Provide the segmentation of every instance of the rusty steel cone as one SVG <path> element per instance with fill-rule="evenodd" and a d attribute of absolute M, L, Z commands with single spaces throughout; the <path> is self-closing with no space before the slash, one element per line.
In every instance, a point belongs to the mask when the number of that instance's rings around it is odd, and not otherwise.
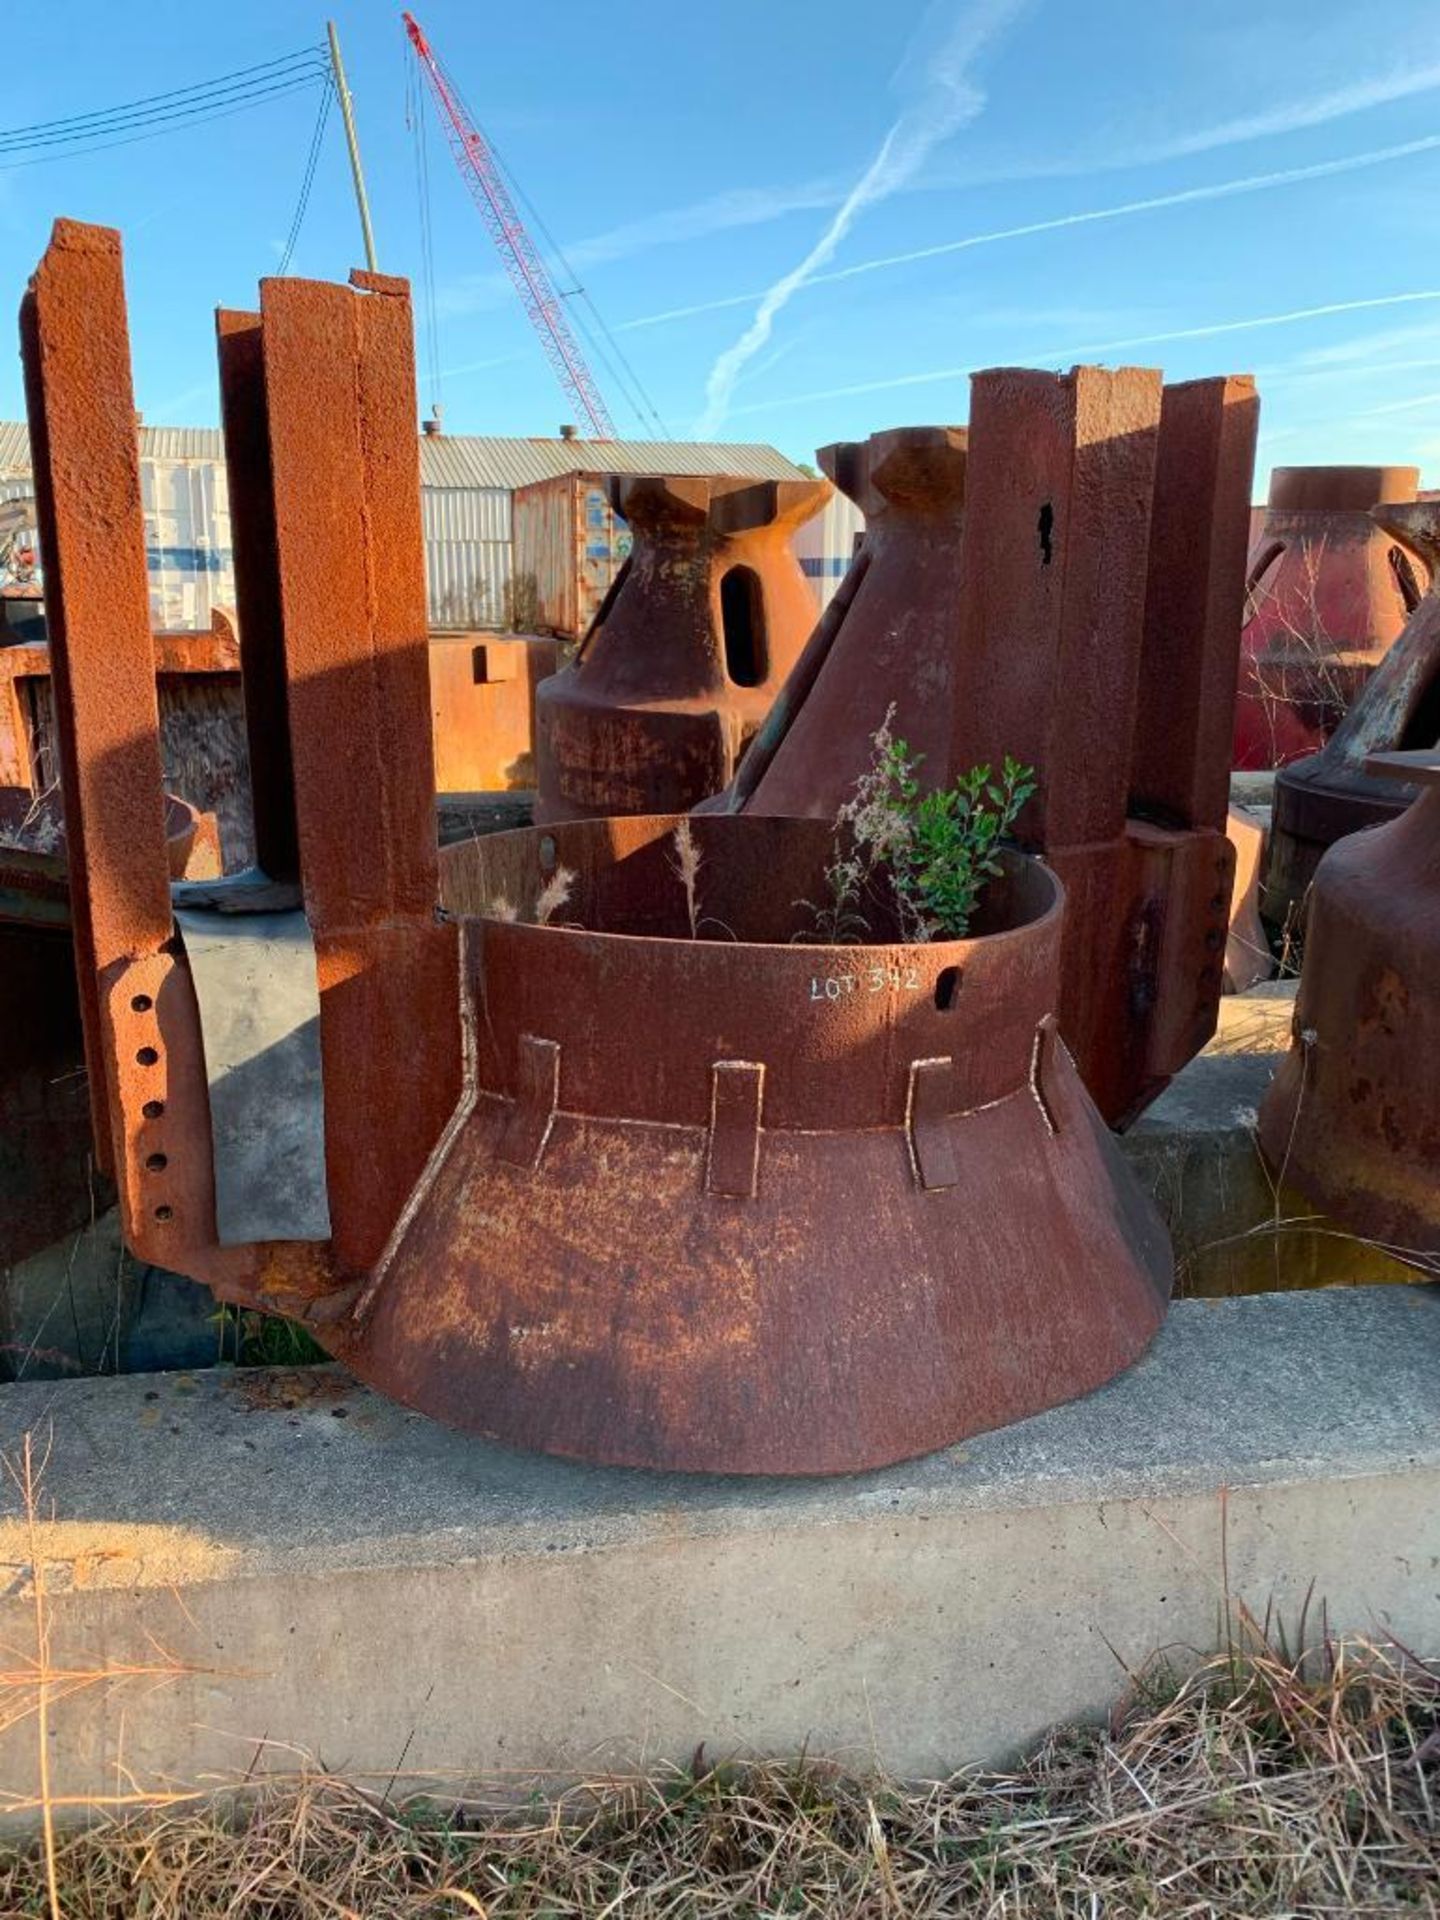
<path fill-rule="evenodd" d="M 448 850 L 441 891 L 467 922 L 466 980 L 474 1025 L 473 1105 L 359 1320 L 346 1361 L 384 1391 L 452 1424 L 518 1445 L 609 1464 L 739 1473 L 834 1473 L 879 1466 L 1036 1412 L 1097 1386 L 1140 1355 L 1164 1317 L 1172 1259 L 1161 1222 L 1114 1146 L 1054 1028 L 1064 893 L 1043 864 L 1013 855 L 973 938 L 922 945 L 823 946 L 799 943 L 830 842 L 821 823 L 740 817 L 695 820 L 688 829 L 696 873 L 687 892 L 674 817 L 530 829 Z M 486 904 L 529 913 L 559 872 L 575 876 L 548 926 L 485 916 Z"/>

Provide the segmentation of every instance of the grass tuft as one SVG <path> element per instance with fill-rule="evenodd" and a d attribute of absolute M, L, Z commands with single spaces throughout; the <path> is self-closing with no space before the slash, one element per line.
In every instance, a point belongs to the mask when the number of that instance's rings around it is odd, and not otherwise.
<path fill-rule="evenodd" d="M 630 1920 L 758 1920 L 790 1915 L 850 1920 L 1035 1920 L 1074 1916 L 1171 1920 L 1263 1920 L 1267 1916 L 1434 1915 L 1440 1890 L 1440 1681 L 1427 1666 L 1393 1649 L 1349 1640 L 1293 1661 L 1269 1644 L 1242 1656 L 1232 1649 L 1187 1677 L 1146 1675 L 1108 1727 L 1061 1730 L 1011 1771 L 971 1770 L 940 1783 L 910 1784 L 810 1760 L 710 1766 L 700 1748 L 689 1768 L 588 1783 L 516 1806 L 377 1796 L 319 1774 L 258 1787 L 238 1801 L 189 1803 L 60 1836 L 54 1861 L 60 1908 L 70 1920 L 181 1920 L 481 1915 L 491 1920 L 556 1920 L 612 1914 Z M 40 1843 L 0 1860 L 0 1912 L 46 1911 L 45 1851 Z"/>

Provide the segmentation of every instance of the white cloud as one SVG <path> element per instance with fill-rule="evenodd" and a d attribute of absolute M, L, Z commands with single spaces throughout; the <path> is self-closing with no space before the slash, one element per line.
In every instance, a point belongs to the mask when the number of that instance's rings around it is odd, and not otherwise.
<path fill-rule="evenodd" d="M 935 51 L 921 62 L 913 50 L 902 65 L 919 78 L 919 94 L 898 115 L 868 167 L 844 199 L 827 227 L 802 260 L 764 293 L 748 328 L 713 364 L 707 383 L 705 409 L 695 429 L 698 439 L 714 438 L 723 423 L 736 382 L 745 366 L 769 342 L 776 318 L 792 298 L 833 256 L 861 212 L 889 197 L 914 177 L 934 147 L 982 112 L 986 96 L 970 77 L 970 68 L 991 40 L 1011 23 L 1026 0 L 972 0 Z"/>

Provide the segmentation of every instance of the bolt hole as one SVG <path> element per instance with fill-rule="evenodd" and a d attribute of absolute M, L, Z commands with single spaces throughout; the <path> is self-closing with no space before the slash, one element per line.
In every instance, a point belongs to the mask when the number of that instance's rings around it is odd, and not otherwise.
<path fill-rule="evenodd" d="M 548 870 L 556 866 L 557 854 L 557 849 L 554 837 L 547 833 L 542 838 L 539 844 L 539 857 L 542 867 Z"/>
<path fill-rule="evenodd" d="M 159 1059 L 158 1050 L 152 1047 L 146 1046 L 138 1049 L 135 1057 L 138 1064 L 149 1067 L 156 1064 Z"/>
<path fill-rule="evenodd" d="M 152 1099 L 144 1103 L 142 1110 L 144 1117 L 151 1120 L 159 1118 L 164 1114 L 165 1108 L 163 1101 Z"/>
<path fill-rule="evenodd" d="M 146 1157 L 145 1164 L 147 1171 L 158 1172 L 164 1170 L 168 1164 L 168 1158 L 164 1153 L 156 1152 Z"/>
<path fill-rule="evenodd" d="M 157 1222 L 166 1223 L 173 1219 L 173 1209 L 168 1205 L 163 1204 L 154 1208 L 154 1218 Z"/>
<path fill-rule="evenodd" d="M 934 991 L 934 1003 L 938 1011 L 948 1011 L 953 1007 L 961 984 L 961 972 L 959 967 L 954 965 L 943 968 L 936 979 Z"/>
<path fill-rule="evenodd" d="M 132 1010 L 138 1013 L 149 1012 L 153 1007 L 154 1003 L 151 996 L 142 993 L 134 995 L 131 1002 Z"/>
<path fill-rule="evenodd" d="M 1054 509 L 1049 501 L 1043 503 L 1039 511 L 1037 526 L 1043 565 L 1048 567 L 1052 563 L 1053 552 Z"/>

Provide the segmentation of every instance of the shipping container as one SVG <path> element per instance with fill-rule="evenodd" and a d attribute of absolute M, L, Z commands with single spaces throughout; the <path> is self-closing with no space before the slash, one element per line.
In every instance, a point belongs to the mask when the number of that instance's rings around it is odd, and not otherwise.
<path fill-rule="evenodd" d="M 512 622 L 515 628 L 577 639 L 583 636 L 630 550 L 632 538 L 624 521 L 609 505 L 604 474 L 566 473 L 516 489 L 512 512 L 513 553 Z"/>
<path fill-rule="evenodd" d="M 833 493 L 822 512 L 796 530 L 791 542 L 802 569 L 816 594 L 820 611 L 827 606 L 849 566 L 865 526 L 864 516 L 854 502 L 837 489 Z"/>
<path fill-rule="evenodd" d="M 154 630 L 189 632 L 208 630 L 215 607 L 234 608 L 235 596 L 227 477 L 224 465 L 213 459 L 166 457 L 141 457 L 140 474 Z"/>

